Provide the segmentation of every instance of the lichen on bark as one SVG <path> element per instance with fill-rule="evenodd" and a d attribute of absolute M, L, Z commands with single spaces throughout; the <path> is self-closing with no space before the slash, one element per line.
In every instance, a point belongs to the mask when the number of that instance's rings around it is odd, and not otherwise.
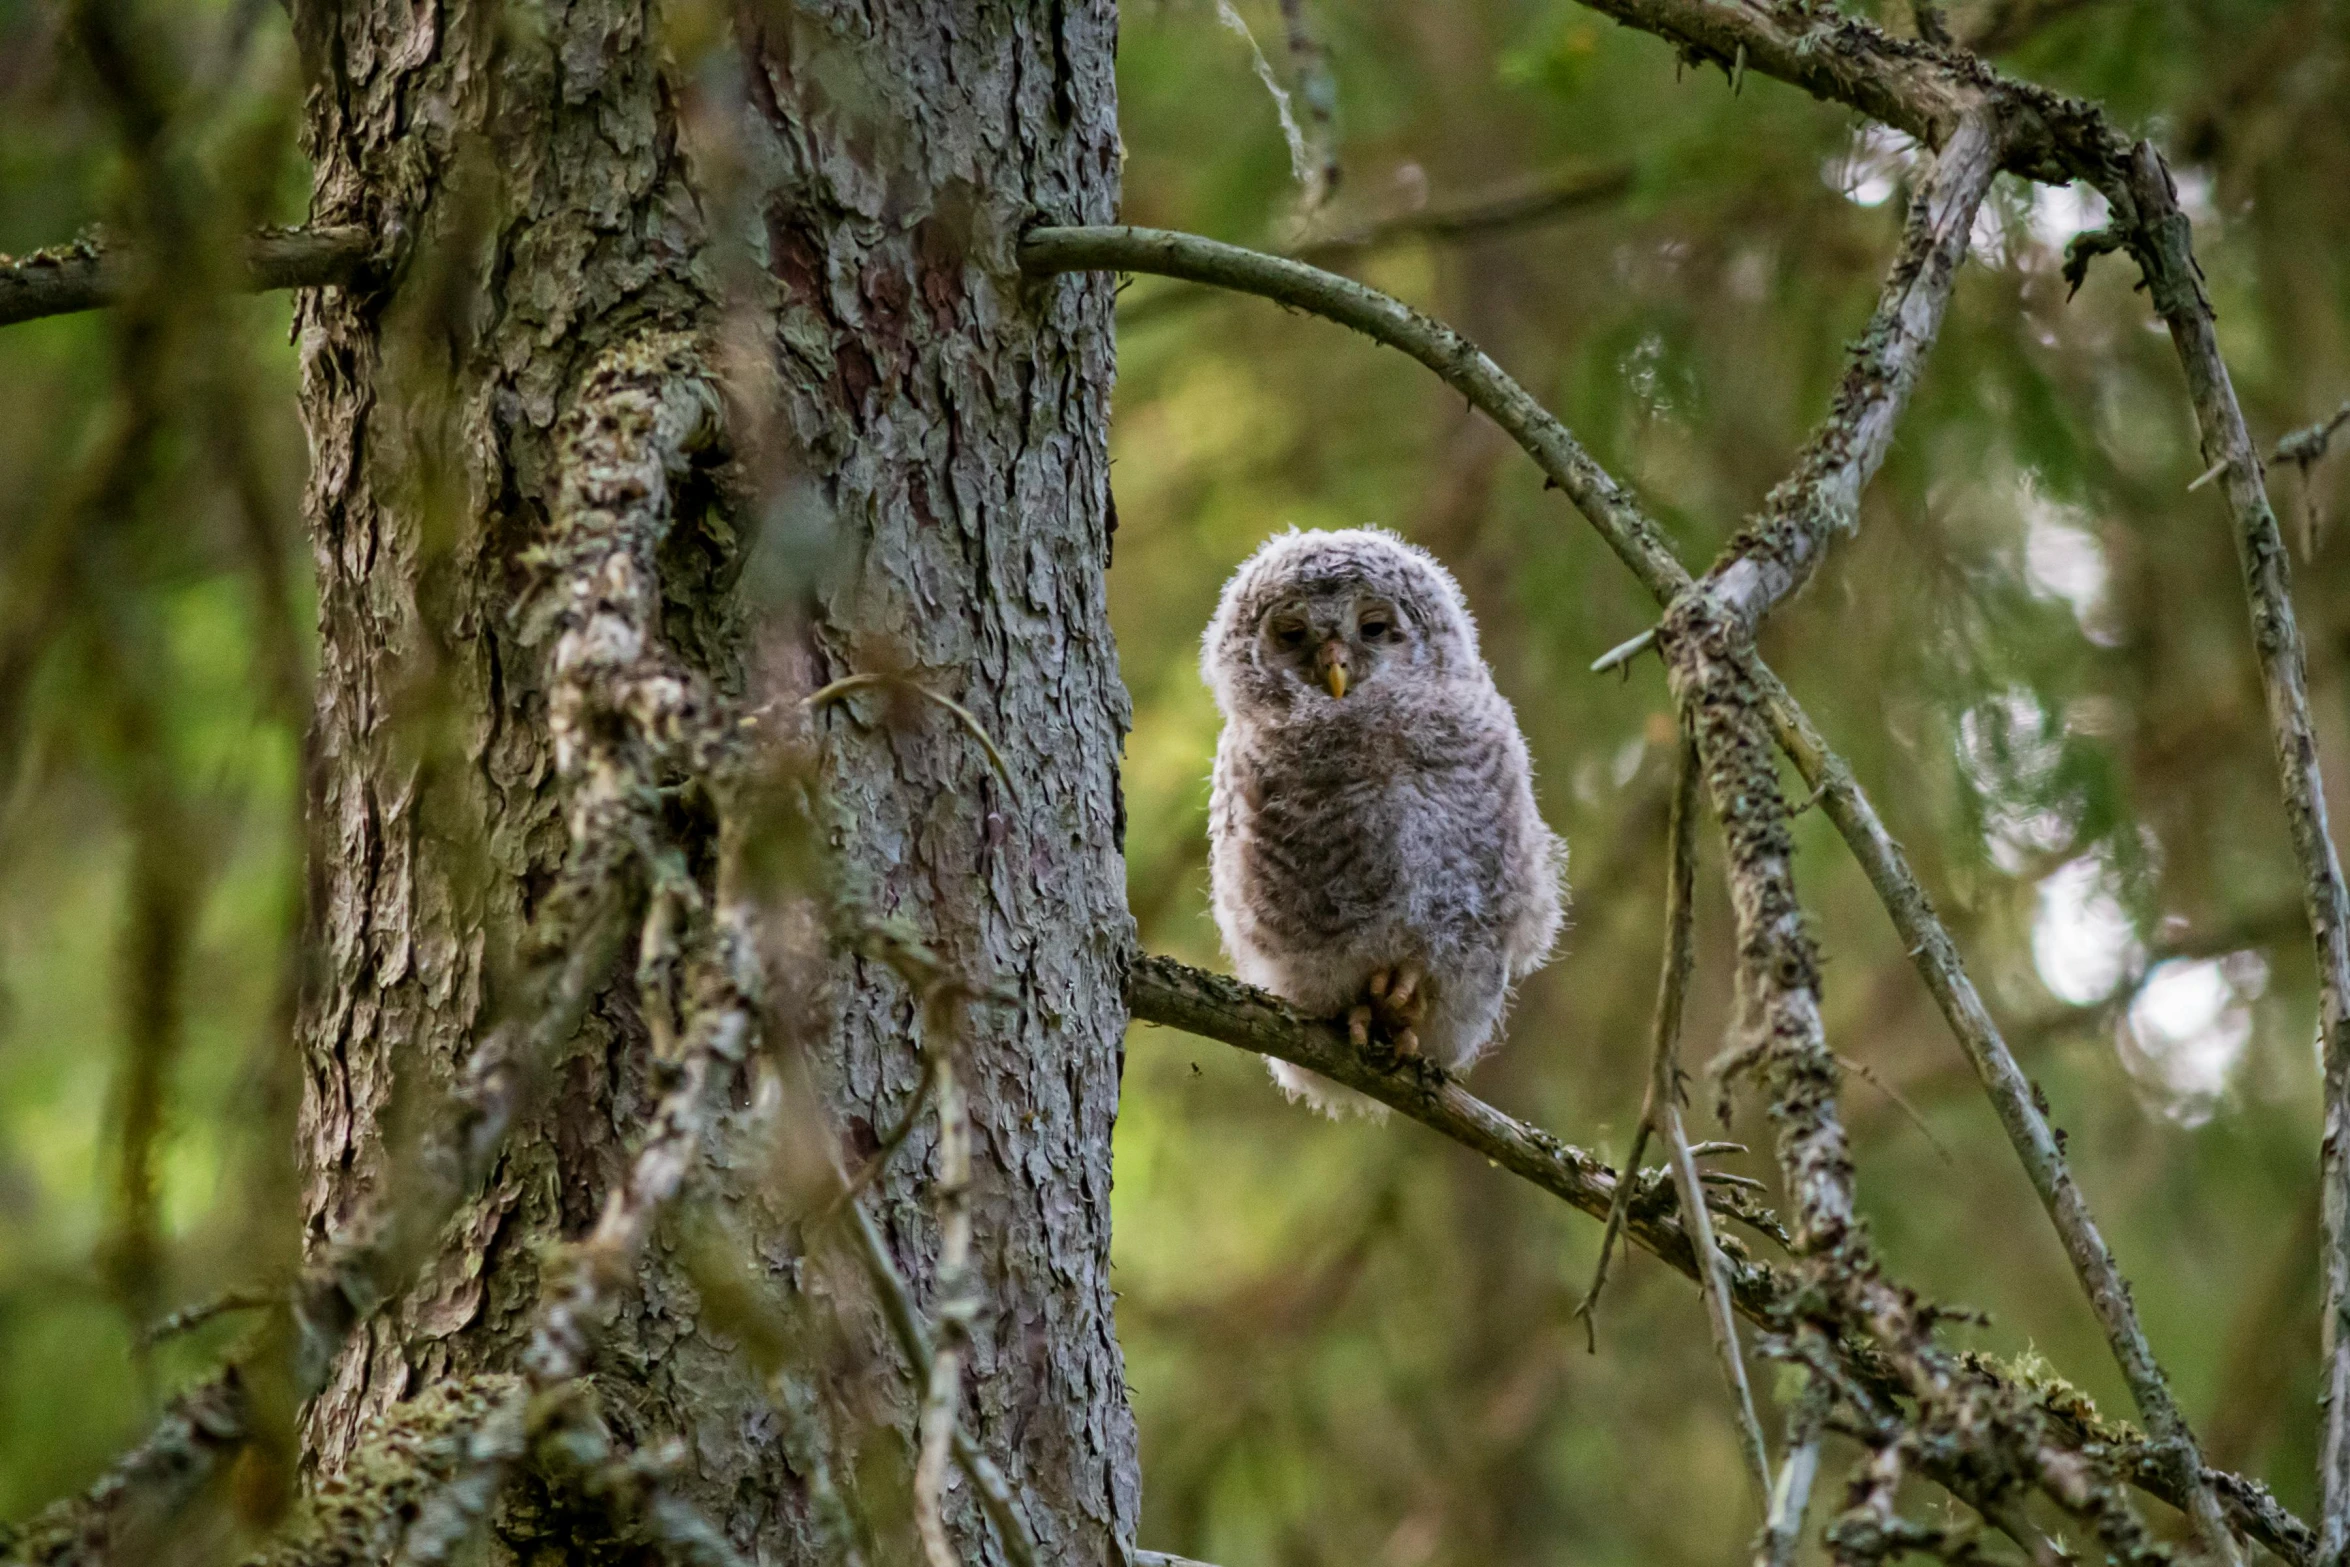
<path fill-rule="evenodd" d="M 1008 784 L 956 724 L 919 721 L 878 693 L 829 705 L 798 728 L 823 805 L 823 858 L 846 918 L 903 923 L 984 991 L 953 1039 L 971 1117 L 977 1310 L 964 1408 L 973 1437 L 1023 1491 L 1048 1558 L 1107 1560 L 1135 1524 L 1134 1447 L 1107 1286 L 1109 1160 L 1127 944 L 1114 769 L 1127 715 L 1105 609 L 1110 289 L 1095 279 L 1028 285 L 1012 259 L 1017 232 L 1037 220 L 1100 221 L 1114 209 L 1117 160 L 1109 5 L 745 9 L 738 18 L 746 184 L 697 163 L 649 4 L 584 0 L 529 28 L 472 7 L 296 5 L 308 69 L 314 221 L 398 237 L 382 284 L 312 292 L 297 314 L 314 467 L 307 505 L 322 594 L 314 854 L 321 967 L 302 1020 L 308 1074 L 301 1128 L 311 1255 L 366 1243 L 450 1134 L 427 1108 L 502 1095 L 496 1156 L 394 1291 L 349 1337 L 304 1428 L 314 1486 L 351 1474 L 376 1429 L 428 1391 L 520 1369 L 553 1249 L 588 1232 L 655 1106 L 657 1013 L 619 959 L 558 918 L 570 839 L 560 779 L 608 716 L 547 675 L 528 623 L 530 588 L 565 549 L 562 420 L 600 355 L 631 339 L 705 358 L 742 449 L 732 480 L 698 490 L 650 557 L 658 582 L 625 584 L 677 660 L 671 696 L 707 689 L 772 715 L 824 680 L 873 669 L 906 675 L 963 704 L 997 743 Z M 807 1439 L 844 1444 L 824 1461 L 849 1484 L 870 1441 L 910 1432 L 915 1401 L 896 1348 L 872 1307 L 836 1300 L 841 1356 L 822 1384 L 849 1414 L 830 1423 L 780 1420 L 773 1385 L 714 1328 L 675 1248 L 651 1245 L 597 1308 L 595 1380 L 616 1431 L 684 1438 L 672 1485 L 735 1544 L 775 1561 L 817 1559 Z M 755 1080 L 818 1085 L 820 1121 L 781 1119 L 756 1083 L 724 1105 L 710 1150 L 683 1173 L 693 1199 L 723 1210 L 759 1284 L 788 1298 L 815 1278 L 767 1143 L 829 1120 L 854 1154 L 899 1115 L 921 1072 L 911 994 L 888 967 L 826 948 L 775 1005 L 799 1058 L 761 1063 Z M 937 1243 L 924 1127 L 871 1193 L 895 1262 L 925 1300 Z M 489 1072 L 565 962 L 583 994 L 541 1071 Z M 658 786 L 644 808 L 686 834 L 685 874 L 715 875 L 714 826 Z M 998 1549 L 961 1489 L 948 1520 L 974 1560 Z M 633 908 L 647 874 L 614 862 L 603 891 Z"/>

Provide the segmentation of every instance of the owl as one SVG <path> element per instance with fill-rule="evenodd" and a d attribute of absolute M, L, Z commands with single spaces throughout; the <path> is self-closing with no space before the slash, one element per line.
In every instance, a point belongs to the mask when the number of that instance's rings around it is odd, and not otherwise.
<path fill-rule="evenodd" d="M 1537 814 L 1526 743 L 1481 654 L 1461 590 L 1432 555 L 1383 530 L 1369 528 L 1276 535 L 1236 570 L 1203 637 L 1202 669 L 1224 720 L 1214 765 L 1210 810 L 1212 907 L 1235 973 L 1314 1016 L 1344 1016 L 1355 1045 L 1368 1044 L 1374 1027 L 1401 1053 L 1422 1053 L 1450 1070 L 1468 1067 L 1492 1042 L 1515 984 L 1547 960 L 1563 924 L 1565 846 Z M 1380 1110 L 1374 1101 L 1284 1062 L 1270 1064 L 1285 1091 L 1332 1115 Z"/>

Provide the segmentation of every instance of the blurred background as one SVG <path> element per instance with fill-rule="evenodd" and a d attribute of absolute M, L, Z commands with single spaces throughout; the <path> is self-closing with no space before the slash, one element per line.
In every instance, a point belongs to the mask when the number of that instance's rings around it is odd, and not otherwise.
<path fill-rule="evenodd" d="M 1765 648 L 1907 847 L 2058 1124 L 2211 1461 L 2250 1470 L 2306 1511 L 2313 1465 L 2317 1094 L 2311 968 L 2228 529 L 2200 462 L 2175 358 L 2117 260 L 2067 302 L 2060 247 L 2102 216 L 2094 196 L 2000 182 L 1901 442 L 1818 583 L 1770 622 Z M 283 1158 L 295 1107 L 285 1056 L 309 607 L 286 300 L 46 320 L 0 331 L 0 1518 L 85 1482 L 237 1328 L 227 1319 L 143 1348 L 137 1328 L 292 1258 Z M 1453 321 L 1549 404 L 1703 564 L 1778 476 L 1825 402 L 1897 235 L 1913 148 L 1756 75 L 1734 84 L 1563 0 L 1308 1 L 1303 51 L 1272 0 L 1135 0 L 1121 52 L 1127 219 L 1312 255 Z M 1115 1196 L 1120 1322 L 1144 1441 L 1144 1544 L 1233 1566 L 1726 1560 L 1755 1523 L 1694 1290 L 1641 1255 L 1617 1266 L 1590 1354 L 1572 1312 L 1589 1279 L 1600 1226 L 1410 1124 L 1325 1123 L 1284 1102 L 1253 1057 L 1148 1028 L 1130 1039 Z M 1573 844 L 1575 928 L 1472 1086 L 1508 1111 L 1616 1158 L 1637 1119 L 1658 953 L 1673 734 L 1655 661 L 1593 677 L 1590 660 L 1653 622 L 1653 605 L 1515 448 L 1401 356 L 1268 304 L 1139 279 L 1122 296 L 1112 607 L 1136 712 L 1125 774 L 1132 901 L 1146 947 L 1220 966 L 1205 900 L 1205 785 L 1217 719 L 1196 671 L 1197 638 L 1225 574 L 1274 529 L 1385 523 L 1431 548 L 1459 575 L 1534 750 L 1544 811 Z M 2174 158 L 2247 414 L 2263 447 L 2350 398 L 2350 11 L 2324 0 L 1975 0 L 1939 18 L 2028 77 L 2100 99 Z M 1822 945 L 1865 1206 L 1892 1268 L 1930 1296 L 1990 1313 L 1959 1341 L 2074 1381 L 2117 1416 L 2129 1405 L 2044 1217 L 1880 908 L 1825 820 L 1798 819 L 1799 879 Z M 280 10 L 243 0 L 154 9 L 180 85 L 168 125 L 144 131 L 61 44 L 56 5 L 0 0 L 0 252 L 57 243 L 126 209 L 188 241 L 301 216 L 307 177 L 291 136 L 301 86 Z M 2350 462 L 2271 475 L 2289 536 L 2330 779 L 2350 773 Z M 1700 973 L 1683 1055 L 1700 1066 L 1721 1042 L 1730 985 L 1729 923 L 1710 840 L 1700 875 Z M 1729 1132 L 1757 1149 L 1727 1166 L 1770 1181 L 1768 1124 L 1749 1098 Z M 1882 0 L 1881 22 L 1914 32 L 1908 0 Z M 1291 96 L 1294 151 L 1264 76 Z"/>

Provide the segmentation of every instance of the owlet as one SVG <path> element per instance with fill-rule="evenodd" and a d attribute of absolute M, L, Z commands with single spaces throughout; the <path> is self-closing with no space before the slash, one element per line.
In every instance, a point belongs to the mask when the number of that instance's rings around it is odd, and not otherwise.
<path fill-rule="evenodd" d="M 1430 554 L 1381 529 L 1277 535 L 1231 577 L 1203 640 L 1202 669 L 1225 721 L 1214 766 L 1210 814 L 1212 908 L 1236 974 L 1315 1016 L 1345 1015 L 1357 1046 L 1377 1026 L 1401 1052 L 1421 1051 L 1450 1070 L 1467 1067 L 1492 1043 L 1514 984 L 1546 961 L 1561 928 L 1566 847 L 1537 814 L 1527 749 L 1511 708 L 1495 687 L 1458 585 Z M 1332 1115 L 1378 1109 L 1372 1100 L 1283 1062 L 1271 1066 L 1284 1089 Z"/>

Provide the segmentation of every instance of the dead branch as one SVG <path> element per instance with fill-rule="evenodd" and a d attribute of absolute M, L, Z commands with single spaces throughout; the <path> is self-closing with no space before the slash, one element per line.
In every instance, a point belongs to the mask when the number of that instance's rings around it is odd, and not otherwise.
<path fill-rule="evenodd" d="M 859 1259 L 883 1306 L 883 1315 L 908 1362 L 917 1386 L 927 1386 L 935 1363 L 933 1341 L 909 1287 L 888 1253 L 887 1245 L 860 1204 L 852 1201 L 846 1208 Z M 983 1509 L 994 1524 L 1012 1567 L 1038 1567 L 1038 1551 L 1011 1485 L 1002 1472 L 958 1423 L 952 1432 L 956 1458 L 978 1490 Z"/>
<path fill-rule="evenodd" d="M 106 307 L 119 303 L 136 281 L 136 260 L 129 252 L 102 240 L 84 239 L 17 258 L 0 258 L 0 325 Z M 257 293 L 292 288 L 350 285 L 358 280 L 375 258 L 376 238 L 360 227 L 342 226 L 313 229 L 262 230 L 243 241 L 230 282 L 236 291 Z"/>
<path fill-rule="evenodd" d="M 1770 1495 L 1764 1526 L 1758 1536 L 1754 1556 L 1756 1567 L 1791 1567 L 1799 1545 L 1803 1524 L 1820 1463 L 1824 1426 L 1833 1398 L 1828 1380 L 1815 1377 L 1808 1379 L 1787 1415 L 1787 1439 L 1781 1467 Z"/>
<path fill-rule="evenodd" d="M 1728 1264 L 1714 1235 L 1705 1189 L 1683 1121 L 1681 1085 L 1676 1046 L 1688 975 L 1694 964 L 1695 819 L 1698 809 L 1699 758 L 1684 738 L 1671 825 L 1667 909 L 1667 978 L 1660 989 L 1671 994 L 1669 1019 L 1661 998 L 1650 1082 L 1683 1219 L 1701 1266 L 1700 1291 L 1706 1307 L 1710 1338 L 1731 1396 L 1741 1446 L 1765 1509 L 1773 1491 L 1768 1456 L 1737 1335 Z"/>
<path fill-rule="evenodd" d="M 2217 342 L 2213 311 L 2167 166 L 2149 143 L 2140 142 L 2110 166 L 2098 184 L 2113 209 L 2108 230 L 2138 263 L 2152 305 L 2167 327 L 2182 366 L 2201 435 L 2202 458 L 2220 473 L 2244 581 L 2290 834 L 2303 881 L 2304 911 L 2312 932 L 2325 1063 L 2325 1131 L 2322 1146 L 2324 1224 L 2321 1333 L 2325 1361 L 2321 1455 L 2321 1553 L 2334 1561 L 2350 1548 L 2350 1334 L 2342 1328 L 2350 1303 L 2350 896 L 2330 833 L 2317 739 L 2307 692 L 2305 650 L 2291 602 L 2289 558 L 2263 483 L 2262 469 Z"/>
<path fill-rule="evenodd" d="M 1279 999 L 1234 980 L 1157 956 L 1140 956 L 1130 968 L 1126 997 L 1133 1017 L 1299 1065 L 1374 1098 L 1598 1220 L 1606 1219 L 1619 1175 L 1590 1153 L 1507 1116 L 1419 1058 L 1392 1058 L 1354 1049 L 1339 1020 L 1305 1018 Z M 2104 1422 L 2084 1424 L 2095 1412 L 2076 1402 L 2050 1408 L 2036 1393 L 1978 1357 L 1962 1357 L 1953 1370 L 2006 1408 L 2039 1407 L 2058 1450 L 2092 1444 L 2109 1455 L 2124 1479 L 2149 1495 L 2183 1509 L 2190 1494 L 2155 1448 Z M 2313 1531 L 2276 1503 L 2257 1482 L 2206 1470 L 2237 1526 L 2295 1567 L 2312 1567 Z M 1732 1298 L 1742 1317 L 1775 1332 L 1798 1317 L 1799 1284 L 1790 1274 L 1754 1259 L 1725 1239 Z M 1678 1219 L 1636 1200 L 1623 1231 L 1630 1241 L 1695 1281 L 1699 1276 L 1695 1250 Z M 1871 1348 L 1847 1339 L 1831 1346 L 1843 1386 L 1881 1403 L 1903 1394 L 1890 1366 Z M 1995 1520 L 2001 1501 L 1959 1465 L 1931 1460 L 1920 1465 L 1924 1472 Z"/>
<path fill-rule="evenodd" d="M 1684 739 L 1668 828 L 1668 869 L 1664 950 L 1651 1038 L 1650 1070 L 1639 1125 L 1622 1169 L 1637 1173 L 1645 1143 L 1653 1132 L 1666 1138 L 1669 1170 L 1689 1237 L 1700 1263 L 1700 1290 L 1706 1307 L 1711 1341 L 1732 1397 L 1735 1420 L 1758 1500 L 1767 1507 L 1772 1489 L 1767 1453 L 1737 1337 L 1728 1266 L 1714 1236 L 1704 1184 L 1681 1117 L 1682 1088 L 1677 1049 L 1689 981 L 1694 967 L 1694 882 L 1698 768 L 1696 755 Z M 1593 1312 L 1607 1277 L 1613 1244 L 1621 1230 L 1638 1180 L 1620 1178 L 1606 1218 L 1594 1279 L 1575 1314 L 1584 1320 L 1588 1347 L 1594 1336 Z"/>

